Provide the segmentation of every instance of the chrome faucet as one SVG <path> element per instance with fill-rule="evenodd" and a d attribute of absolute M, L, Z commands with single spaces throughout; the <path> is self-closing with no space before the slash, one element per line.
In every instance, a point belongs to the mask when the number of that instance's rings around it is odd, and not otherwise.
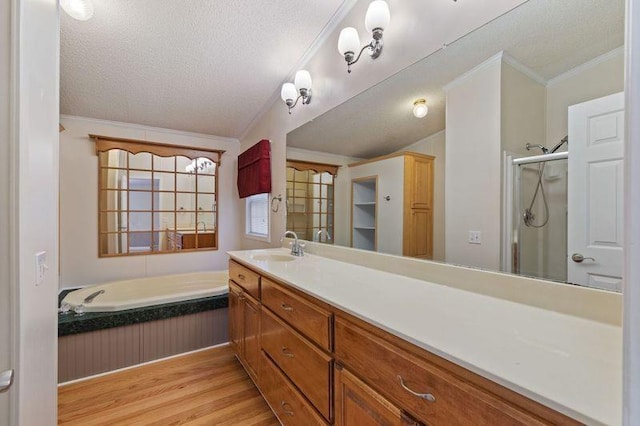
<path fill-rule="evenodd" d="M 203 221 L 198 221 L 196 225 L 196 231 L 201 223 L 203 226 L 203 231 L 207 231 L 206 227 L 206 223 Z"/>
<path fill-rule="evenodd" d="M 322 242 L 322 235 L 324 234 L 326 237 L 325 241 L 331 241 L 331 237 L 327 230 L 325 229 L 319 229 L 316 234 L 318 242 Z"/>
<path fill-rule="evenodd" d="M 287 238 L 287 235 L 292 235 L 294 239 L 294 241 L 291 245 L 291 255 L 296 256 L 303 256 L 304 254 L 304 249 L 305 245 L 299 242 L 298 237 L 296 233 L 292 231 L 285 231 L 281 240 L 282 242 L 286 236 Z"/>

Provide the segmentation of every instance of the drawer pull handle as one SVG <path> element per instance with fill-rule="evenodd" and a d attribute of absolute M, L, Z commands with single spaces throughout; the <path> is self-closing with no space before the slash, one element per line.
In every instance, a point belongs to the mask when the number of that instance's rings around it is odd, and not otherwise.
<path fill-rule="evenodd" d="M 290 352 L 288 348 L 283 346 L 281 350 L 284 355 L 290 358 L 294 358 L 294 354 Z"/>
<path fill-rule="evenodd" d="M 414 391 L 405 385 L 405 383 L 402 377 L 403 376 L 398 375 L 399 382 L 403 389 L 415 396 L 426 400 L 430 402 L 435 402 L 436 398 L 430 393 L 419 393 Z"/>
<path fill-rule="evenodd" d="M 282 309 L 286 311 L 291 312 L 295 309 L 294 308 L 284 303 L 282 303 L 281 306 Z"/>
<path fill-rule="evenodd" d="M 245 275 L 241 274 L 238 274 L 238 278 L 241 280 L 245 280 L 246 276 L 245 278 Z"/>
<path fill-rule="evenodd" d="M 283 409 L 285 414 L 289 415 L 290 416 L 294 416 L 294 413 L 290 406 L 285 400 L 281 401 L 281 406 Z"/>

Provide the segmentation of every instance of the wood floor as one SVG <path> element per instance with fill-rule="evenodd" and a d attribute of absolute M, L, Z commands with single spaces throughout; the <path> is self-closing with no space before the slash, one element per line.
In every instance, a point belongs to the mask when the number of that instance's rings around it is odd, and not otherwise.
<path fill-rule="evenodd" d="M 259 392 L 234 356 L 228 345 L 124 371 L 81 382 L 60 387 L 58 393 L 59 425 L 200 425 L 251 425 L 262 426 L 279 424 Z"/>

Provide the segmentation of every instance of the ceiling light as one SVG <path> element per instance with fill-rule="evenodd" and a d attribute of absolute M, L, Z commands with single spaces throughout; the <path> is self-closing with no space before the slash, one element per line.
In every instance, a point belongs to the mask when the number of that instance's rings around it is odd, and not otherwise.
<path fill-rule="evenodd" d="M 309 104 L 311 100 L 311 94 L 312 80 L 309 72 L 305 70 L 300 70 L 295 74 L 294 83 L 284 83 L 281 90 L 281 97 L 286 104 L 289 110 L 289 114 L 291 114 L 291 110 L 295 107 L 298 101 L 302 98 L 302 104 Z"/>
<path fill-rule="evenodd" d="M 92 5 L 91 0 L 61 0 L 60 4 L 63 10 L 69 15 L 76 20 L 85 21 L 91 18 L 93 15 L 94 10 Z"/>
<path fill-rule="evenodd" d="M 414 102 L 413 107 L 413 115 L 417 118 L 421 118 L 425 117 L 428 113 L 428 108 L 426 104 L 426 100 L 424 99 L 419 99 Z"/>
<path fill-rule="evenodd" d="M 356 29 L 352 27 L 344 28 L 340 33 L 338 44 L 338 49 L 341 55 L 343 55 L 348 67 L 348 73 L 351 73 L 351 65 L 355 64 L 360 58 L 365 49 L 369 48 L 371 57 L 375 59 L 380 56 L 383 45 L 382 36 L 390 21 L 390 13 L 387 3 L 383 0 L 374 0 L 369 6 L 365 18 L 365 26 L 367 30 L 372 33 L 372 41 L 360 49 L 360 41 L 358 33 Z M 359 53 L 356 58 L 355 54 L 359 49 Z"/>

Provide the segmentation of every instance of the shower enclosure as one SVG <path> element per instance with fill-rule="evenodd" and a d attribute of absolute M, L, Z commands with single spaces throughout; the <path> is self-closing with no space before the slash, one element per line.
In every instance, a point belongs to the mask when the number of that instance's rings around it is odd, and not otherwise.
<path fill-rule="evenodd" d="M 510 263 L 507 268 L 513 273 L 559 281 L 567 281 L 567 196 L 568 174 L 568 152 L 554 153 L 543 147 L 543 155 L 515 159 L 511 160 L 512 188 L 510 247 Z"/>

